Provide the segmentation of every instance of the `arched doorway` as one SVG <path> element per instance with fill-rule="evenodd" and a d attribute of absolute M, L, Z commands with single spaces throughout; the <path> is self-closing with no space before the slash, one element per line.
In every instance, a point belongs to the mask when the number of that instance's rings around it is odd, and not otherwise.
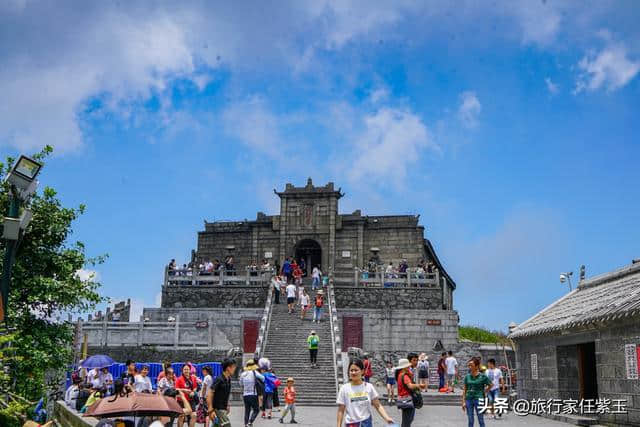
<path fill-rule="evenodd" d="M 295 249 L 295 258 L 299 264 L 303 259 L 305 262 L 307 275 L 310 277 L 313 267 L 321 265 L 322 255 L 322 250 L 320 244 L 316 241 L 312 239 L 303 239 L 296 244 Z"/>

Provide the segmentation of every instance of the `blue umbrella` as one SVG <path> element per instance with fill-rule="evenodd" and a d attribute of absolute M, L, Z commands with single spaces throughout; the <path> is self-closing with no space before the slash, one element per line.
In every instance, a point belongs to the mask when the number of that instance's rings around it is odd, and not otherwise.
<path fill-rule="evenodd" d="M 108 356 L 104 355 L 94 355 L 89 357 L 82 362 L 80 366 L 84 368 L 99 368 L 106 367 L 110 366 L 116 362 Z"/>

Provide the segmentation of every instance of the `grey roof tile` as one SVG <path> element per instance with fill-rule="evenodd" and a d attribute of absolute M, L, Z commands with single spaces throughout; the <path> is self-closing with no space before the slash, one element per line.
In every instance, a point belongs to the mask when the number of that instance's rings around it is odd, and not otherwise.
<path fill-rule="evenodd" d="M 558 300 L 518 326 L 508 337 L 513 338 L 520 338 L 528 336 L 537 335 L 564 329 L 568 329 L 596 322 L 612 320 L 629 316 L 640 315 L 640 263 L 636 263 L 612 272 L 603 274 L 584 281 L 579 284 L 578 288 Z"/>

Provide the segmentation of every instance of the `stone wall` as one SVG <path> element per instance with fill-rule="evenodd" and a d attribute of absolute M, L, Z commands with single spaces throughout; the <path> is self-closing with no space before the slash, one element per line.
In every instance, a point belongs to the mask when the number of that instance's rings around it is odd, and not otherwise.
<path fill-rule="evenodd" d="M 611 322 L 598 328 L 592 326 L 573 330 L 569 333 L 557 333 L 527 338 L 515 338 L 518 372 L 518 398 L 533 399 L 538 398 L 545 399 L 562 398 L 569 396 L 576 398 L 576 383 L 577 369 L 574 364 L 576 357 L 574 353 L 577 344 L 595 342 L 598 398 L 623 399 L 627 401 L 628 414 L 600 414 L 600 422 L 613 423 L 617 425 L 640 425 L 640 380 L 627 380 L 624 353 L 624 344 L 640 345 L 640 317 L 636 317 L 622 321 Z M 538 380 L 533 379 L 531 369 L 531 354 L 536 354 L 538 363 Z"/>
<path fill-rule="evenodd" d="M 232 348 L 244 348 L 243 320 L 259 320 L 263 313 L 263 308 L 245 309 L 238 308 L 216 309 L 182 309 L 144 308 L 143 317 L 150 320 L 143 322 L 78 322 L 78 336 L 87 335 L 90 354 L 107 354 L 117 360 L 124 360 L 131 357 L 139 360 L 154 361 L 170 359 L 177 360 L 183 357 L 187 360 L 209 361 L 218 359 Z M 176 320 L 169 322 L 170 317 Z M 77 339 L 78 344 L 83 340 Z"/>
<path fill-rule="evenodd" d="M 396 267 L 402 259 L 406 259 L 408 263 L 411 267 L 415 267 L 421 259 L 425 259 L 424 246 L 424 227 L 418 225 L 418 219 L 414 216 L 385 216 L 381 217 L 369 217 L 364 228 L 364 244 L 365 252 L 369 254 L 370 247 L 376 247 L 380 249 L 379 256 L 381 261 L 386 265 L 391 261 Z M 368 256 L 364 261 L 368 261 Z"/>
<path fill-rule="evenodd" d="M 250 286 L 228 285 L 219 286 L 199 285 L 195 286 L 191 285 L 173 285 L 169 286 L 163 286 L 161 306 L 164 308 L 228 308 L 232 307 L 245 308 L 264 308 L 266 300 L 268 285 L 261 286 L 255 285 Z"/>
<path fill-rule="evenodd" d="M 179 314 L 181 323 L 192 324 L 203 321 L 210 321 L 225 335 L 227 340 L 235 347 L 243 347 L 243 320 L 248 319 L 261 319 L 264 307 L 257 308 L 245 308 L 221 309 L 211 308 L 189 309 L 161 308 L 144 308 L 144 316 L 150 318 L 151 321 L 158 321 L 165 320 L 170 317 L 177 317 Z"/>
<path fill-rule="evenodd" d="M 339 323 L 344 316 L 357 317 L 363 317 L 363 348 L 367 351 L 376 352 L 380 351 L 393 352 L 398 351 L 405 352 L 409 350 L 431 352 L 438 339 L 446 349 L 458 344 L 458 314 L 454 311 L 435 310 L 431 311 L 421 310 L 362 309 L 344 308 L 338 308 Z M 441 324 L 436 326 L 427 325 L 427 320 L 439 320 Z M 343 330 L 341 322 L 339 329 Z"/>
<path fill-rule="evenodd" d="M 359 308 L 380 309 L 391 309 L 395 310 L 404 309 L 429 310 L 442 310 L 442 291 L 440 287 L 411 287 L 403 288 L 347 287 L 341 286 L 335 291 L 336 304 L 340 313 L 345 309 Z M 429 312 L 427 317 L 433 318 L 431 312 Z"/>

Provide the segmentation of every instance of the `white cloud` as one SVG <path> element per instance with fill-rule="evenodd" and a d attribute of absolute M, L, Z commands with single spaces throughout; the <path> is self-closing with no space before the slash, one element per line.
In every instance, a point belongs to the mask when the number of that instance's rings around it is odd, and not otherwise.
<path fill-rule="evenodd" d="M 369 100 L 374 104 L 378 104 L 379 102 L 388 100 L 390 95 L 390 91 L 385 87 L 379 87 L 373 90 L 372 90 L 369 96 Z"/>
<path fill-rule="evenodd" d="M 519 37 L 523 42 L 548 45 L 557 38 L 559 32 L 579 29 L 580 36 L 605 7 L 584 8 L 550 1 L 503 4 L 464 1 L 455 5 L 432 3 L 426 4 L 405 0 L 386 2 L 355 0 L 336 2 L 330 0 L 280 3 L 277 7 L 259 7 L 247 2 L 210 5 L 205 2 L 156 2 L 139 6 L 130 2 L 33 2 L 15 0 L 0 3 L 0 24 L 4 37 L 0 37 L 0 91 L 5 102 L 0 102 L 0 145 L 32 151 L 47 143 L 54 145 L 56 152 L 80 149 L 84 139 L 82 117 L 89 101 L 100 97 L 103 108 L 127 118 L 140 111 L 139 106 L 152 95 L 165 93 L 175 79 L 189 79 L 201 90 L 211 81 L 211 74 L 221 66 L 240 72 L 255 74 L 257 70 L 276 69 L 284 73 L 327 71 L 332 68 L 322 64 L 324 51 L 345 49 L 353 42 L 374 43 L 393 39 L 412 46 L 438 34 L 479 22 L 478 15 L 488 22 L 500 21 L 501 32 L 482 25 L 483 37 Z M 586 59 L 584 66 L 592 85 L 596 85 L 600 74 L 610 74 L 598 59 Z M 623 70 L 607 79 L 612 87 L 624 84 L 636 63 L 618 61 Z"/>
<path fill-rule="evenodd" d="M 507 2 L 503 4 L 508 14 L 514 17 L 521 30 L 522 43 L 534 43 L 542 45 L 548 45 L 554 41 L 561 27 L 562 13 L 558 4 L 544 0 L 540 1 L 518 2 Z"/>
<path fill-rule="evenodd" d="M 465 91 L 460 96 L 460 105 L 458 109 L 458 118 L 466 128 L 475 128 L 478 124 L 478 117 L 482 110 L 482 106 L 474 91 Z"/>
<path fill-rule="evenodd" d="M 578 67 L 581 72 L 577 79 L 576 85 L 574 93 L 579 93 L 583 91 L 594 91 L 603 88 L 610 92 L 620 88 L 624 86 L 628 83 L 637 75 L 640 70 L 640 61 L 635 61 L 628 58 L 626 48 L 623 44 L 609 41 L 605 47 L 598 52 L 591 52 L 584 56 L 578 63 Z"/>
<path fill-rule="evenodd" d="M 273 155 L 278 155 L 278 150 L 276 149 L 282 141 L 279 129 L 281 119 L 269 110 L 264 99 L 260 97 L 255 96 L 245 101 L 231 105 L 222 115 L 224 128 L 226 133 L 231 136 L 238 139 L 249 147 L 264 153 L 270 153 Z"/>
<path fill-rule="evenodd" d="M 552 82 L 551 78 L 547 77 L 546 79 L 545 77 L 545 83 L 547 88 L 549 92 L 553 95 L 557 94 L 559 92 L 559 88 L 558 84 Z"/>
<path fill-rule="evenodd" d="M 359 118 L 362 128 L 353 134 L 352 150 L 347 159 L 342 159 L 341 168 L 346 171 L 347 178 L 353 182 L 369 181 L 382 182 L 388 181 L 398 187 L 403 183 L 408 172 L 408 168 L 419 161 L 422 150 L 428 148 L 440 152 L 439 146 L 431 138 L 427 128 L 420 117 L 409 110 L 400 108 L 384 107 L 374 112 L 366 114 Z"/>
<path fill-rule="evenodd" d="M 100 280 L 100 275 L 97 271 L 86 269 L 78 269 L 75 274 L 80 280 L 85 281 L 99 282 Z"/>

